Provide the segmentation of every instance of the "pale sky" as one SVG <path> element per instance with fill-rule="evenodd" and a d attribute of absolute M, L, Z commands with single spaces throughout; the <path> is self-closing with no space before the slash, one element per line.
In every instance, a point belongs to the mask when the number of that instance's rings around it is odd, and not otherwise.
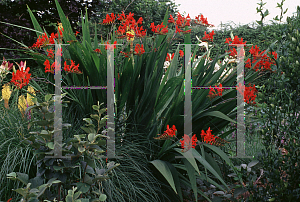
<path fill-rule="evenodd" d="M 232 21 L 238 26 L 240 22 L 241 25 L 251 23 L 250 27 L 252 27 L 252 22 L 262 19 L 259 13 L 257 13 L 256 8 L 259 7 L 260 0 L 172 0 L 176 5 L 181 4 L 178 9 L 181 14 L 185 11 L 186 12 L 185 17 L 189 13 L 192 19 L 202 13 L 206 19 L 207 16 L 208 23 L 216 26 L 210 29 L 218 29 L 222 21 L 223 24 Z M 281 3 L 281 0 L 264 0 L 262 1 L 267 4 L 264 5 L 263 13 L 267 8 L 269 11 L 269 15 L 265 18 L 263 22 L 265 23 L 270 20 L 272 20 L 277 14 L 280 18 L 280 8 L 276 8 L 277 3 Z M 288 9 L 287 13 L 283 15 L 283 21 L 286 21 L 286 16 L 292 16 L 295 11 L 296 13 L 297 5 L 300 5 L 300 0 L 286 0 L 283 4 L 283 10 Z M 235 25 L 232 23 L 233 27 Z"/>

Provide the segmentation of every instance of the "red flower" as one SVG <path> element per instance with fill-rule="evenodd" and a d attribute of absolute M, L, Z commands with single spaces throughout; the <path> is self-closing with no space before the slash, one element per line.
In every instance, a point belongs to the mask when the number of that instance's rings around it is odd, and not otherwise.
<path fill-rule="evenodd" d="M 141 28 L 138 27 L 137 26 L 135 31 L 136 37 L 145 37 L 146 35 L 146 30 L 143 30 L 143 26 L 139 27 Z"/>
<path fill-rule="evenodd" d="M 240 83 L 239 82 L 239 87 L 238 85 L 237 89 L 242 96 L 244 96 L 244 102 L 248 103 L 246 104 L 254 105 L 256 104 L 255 100 L 256 96 L 255 94 L 258 92 L 256 88 L 255 89 L 255 84 L 251 87 L 251 84 L 249 84 L 250 86 L 248 87 L 246 87 Z M 253 101 L 255 102 L 252 102 Z"/>
<path fill-rule="evenodd" d="M 141 16 L 136 23 L 137 24 L 142 24 L 143 20 L 143 18 Z"/>
<path fill-rule="evenodd" d="M 202 41 L 212 41 L 213 43 L 213 35 L 215 34 L 214 31 L 214 29 L 210 34 L 206 34 L 206 30 L 204 34 L 206 35 L 202 38 Z"/>
<path fill-rule="evenodd" d="M 164 34 L 168 33 L 168 26 L 164 26 L 162 21 L 161 25 L 159 25 L 155 26 L 153 21 L 153 23 L 152 23 L 151 24 L 150 28 L 152 28 L 152 31 L 156 33 L 162 35 L 166 35 Z"/>
<path fill-rule="evenodd" d="M 55 61 L 51 66 L 50 68 L 50 64 L 49 60 L 47 60 L 44 62 L 45 68 L 45 73 L 49 72 L 53 74 L 54 74 L 55 70 Z"/>
<path fill-rule="evenodd" d="M 178 32 L 179 33 L 184 31 L 180 29 L 179 29 L 177 25 L 176 24 L 176 29 L 175 33 L 177 33 Z"/>
<path fill-rule="evenodd" d="M 170 13 L 170 19 L 169 17 L 168 23 L 175 23 L 175 21 L 172 15 Z"/>
<path fill-rule="evenodd" d="M 191 20 L 189 16 L 189 13 L 188 15 L 185 19 L 178 11 L 177 17 L 176 24 L 178 27 L 183 28 L 187 26 L 190 26 L 190 22 Z"/>
<path fill-rule="evenodd" d="M 165 133 L 161 134 L 163 135 L 157 134 L 161 136 L 155 137 L 154 138 L 154 139 L 163 140 L 169 139 L 170 138 L 176 136 L 176 132 L 177 130 L 174 124 L 171 129 L 170 127 L 169 129 L 169 125 L 167 125 L 167 130 L 163 132 Z"/>
<path fill-rule="evenodd" d="M 142 43 L 141 47 L 140 44 L 136 44 L 135 49 L 135 50 L 134 54 L 137 55 L 141 55 L 145 53 L 145 51 Z"/>
<path fill-rule="evenodd" d="M 21 70 L 17 70 L 15 74 L 13 71 L 12 75 L 12 79 L 11 82 L 13 83 L 20 89 L 25 86 L 28 85 L 29 81 L 31 78 L 30 79 L 31 74 L 28 73 L 30 69 L 31 68 L 27 67 L 26 71 L 22 69 Z"/>
<path fill-rule="evenodd" d="M 71 68 L 68 64 L 67 66 L 66 60 L 64 64 L 64 69 L 66 72 L 73 73 L 82 74 L 82 73 L 79 69 L 78 71 L 79 64 L 75 66 L 75 62 L 74 64 L 73 60 L 71 60 Z"/>
<path fill-rule="evenodd" d="M 258 71 L 258 70 L 262 70 L 263 71 L 268 70 L 272 71 L 271 68 L 271 64 L 275 65 L 277 64 L 273 62 L 270 57 L 265 54 L 265 52 L 266 50 L 259 53 L 259 46 L 258 48 L 257 46 L 257 44 L 253 50 L 253 45 L 252 47 L 249 51 L 252 56 L 252 60 L 250 60 L 250 57 L 246 62 L 245 68 L 251 68 L 251 65 L 253 64 L 257 63 L 256 64 L 253 68 L 253 70 Z M 274 57 L 274 59 L 277 59 L 277 53 L 275 52 L 270 52 L 268 53 Z M 252 62 L 252 64 L 250 63 Z"/>
<path fill-rule="evenodd" d="M 246 44 L 247 41 L 243 42 L 243 38 L 239 39 L 236 35 L 233 40 L 230 38 L 226 38 L 225 44 L 226 43 L 230 44 L 228 43 L 231 42 L 232 42 L 231 44 Z M 234 57 L 237 56 L 237 52 L 235 48 L 231 49 L 228 51 L 225 52 L 230 52 L 230 56 Z M 239 55 L 240 56 L 244 55 L 244 52 L 240 52 Z"/>
<path fill-rule="evenodd" d="M 181 58 L 182 57 L 184 56 L 184 52 L 181 50 L 179 50 L 179 54 Z"/>
<path fill-rule="evenodd" d="M 259 55 L 259 51 L 262 51 L 259 49 L 260 48 L 256 46 L 258 45 L 255 45 L 255 49 L 253 49 L 253 45 L 251 48 L 249 52 L 254 56 L 258 56 Z"/>
<path fill-rule="evenodd" d="M 174 57 L 174 52 L 171 56 L 168 52 L 167 55 L 165 62 L 166 61 L 171 61 Z"/>
<path fill-rule="evenodd" d="M 9 202 L 13 199 L 11 198 L 6 201 Z"/>
<path fill-rule="evenodd" d="M 105 50 L 107 50 L 108 46 L 109 45 L 105 45 Z M 109 41 L 107 41 L 106 44 L 109 44 Z M 114 44 L 117 44 L 117 41 L 115 41 Z M 116 45 L 113 46 L 115 50 L 116 46 Z"/>
<path fill-rule="evenodd" d="M 223 93 L 224 89 L 222 89 L 222 83 L 221 85 L 220 83 L 219 88 L 217 88 L 218 92 L 218 95 L 221 96 L 222 96 L 222 91 Z"/>
<path fill-rule="evenodd" d="M 201 17 L 200 15 L 196 16 L 194 22 L 197 24 L 202 25 L 208 27 L 214 27 L 214 25 L 208 23 L 207 18 L 203 18 L 205 17 L 201 14 Z"/>
<path fill-rule="evenodd" d="M 130 51 L 129 53 L 121 51 L 119 52 L 124 55 L 124 56 L 128 58 L 130 55 Z"/>
<path fill-rule="evenodd" d="M 212 99 L 219 95 L 220 96 L 222 96 L 222 91 L 223 93 L 224 89 L 222 89 L 222 84 L 219 84 L 219 87 L 215 86 L 216 90 L 217 88 L 218 94 L 216 94 L 216 92 L 213 88 L 212 89 L 210 85 L 209 89 L 210 89 L 208 97 L 211 99 Z"/>
<path fill-rule="evenodd" d="M 101 53 L 101 50 L 97 48 L 98 49 L 93 50 L 96 51 L 94 52 Z"/>
<path fill-rule="evenodd" d="M 106 25 L 109 24 L 113 23 L 115 21 L 116 17 L 117 16 L 113 14 L 115 13 L 111 13 L 111 15 L 107 14 L 106 17 L 107 18 L 103 20 L 102 24 Z"/>
<path fill-rule="evenodd" d="M 206 134 L 202 129 L 201 137 L 203 142 L 204 142 L 208 143 L 212 145 L 215 141 L 216 138 L 211 133 L 210 126 L 209 128 L 206 132 Z"/>
<path fill-rule="evenodd" d="M 191 139 L 188 135 L 184 134 L 183 140 L 180 140 L 181 146 L 182 150 L 183 148 L 182 152 L 186 152 L 187 151 L 191 148 L 195 148 L 196 145 L 198 140 L 197 139 L 196 134 L 193 135 Z"/>

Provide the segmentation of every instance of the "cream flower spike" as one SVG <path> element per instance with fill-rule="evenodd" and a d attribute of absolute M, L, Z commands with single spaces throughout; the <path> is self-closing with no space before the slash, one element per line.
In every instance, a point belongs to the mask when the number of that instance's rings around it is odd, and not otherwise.
<path fill-rule="evenodd" d="M 30 106 L 34 105 L 34 101 L 33 103 L 32 98 L 33 98 L 35 97 L 29 94 L 30 93 L 34 94 L 32 95 L 37 95 L 35 94 L 35 90 L 32 88 L 34 87 L 28 86 L 28 90 L 26 91 L 30 92 L 28 93 L 27 94 L 27 102 L 28 106 Z"/>
<path fill-rule="evenodd" d="M 3 99 L 5 103 L 3 104 L 5 104 L 5 108 L 7 108 L 8 110 L 9 106 L 8 103 L 11 96 L 12 90 L 11 92 L 10 85 L 8 83 L 6 84 L 4 84 L 2 90 L 2 99 Z"/>
<path fill-rule="evenodd" d="M 208 45 L 208 42 L 202 42 L 196 35 L 197 40 L 201 43 L 199 45 L 200 47 L 203 46 L 207 49 L 205 50 L 208 51 L 208 47 L 211 47 L 213 45 Z"/>

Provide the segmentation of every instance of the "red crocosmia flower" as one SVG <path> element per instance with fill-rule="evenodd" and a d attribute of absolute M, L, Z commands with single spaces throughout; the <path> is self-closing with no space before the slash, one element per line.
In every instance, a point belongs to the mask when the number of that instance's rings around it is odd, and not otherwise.
<path fill-rule="evenodd" d="M 98 49 L 93 50 L 96 51 L 94 52 L 101 53 L 101 50 L 97 48 Z"/>
<path fill-rule="evenodd" d="M 146 36 L 146 30 L 143 30 L 143 26 L 139 27 L 136 27 L 135 33 L 136 35 L 136 37 L 141 37 L 142 38 Z"/>
<path fill-rule="evenodd" d="M 111 13 L 111 15 L 107 14 L 106 17 L 107 18 L 103 20 L 102 24 L 106 25 L 111 24 L 115 21 L 116 17 L 117 16 L 113 14 L 115 13 Z"/>
<path fill-rule="evenodd" d="M 45 32 L 41 37 L 41 34 L 37 40 L 37 42 L 33 44 L 32 48 L 39 48 L 43 46 L 47 43 L 48 37 Z"/>
<path fill-rule="evenodd" d="M 214 89 L 212 87 L 211 89 L 211 85 L 209 88 L 210 89 L 208 97 L 211 99 L 215 98 L 216 97 L 216 93 Z"/>
<path fill-rule="evenodd" d="M 62 30 L 58 27 L 58 31 L 59 31 L 61 38 L 63 36 L 62 32 L 63 30 L 64 32 L 64 28 L 62 28 Z"/>
<path fill-rule="evenodd" d="M 226 51 L 231 53 L 229 55 L 233 57 L 237 55 L 237 50 L 234 48 L 233 48 L 228 51 Z"/>
<path fill-rule="evenodd" d="M 167 128 L 165 132 L 166 133 L 171 137 L 175 136 L 175 131 L 177 131 L 177 130 L 174 124 L 171 129 L 170 127 L 169 129 L 169 125 L 167 125 Z"/>
<path fill-rule="evenodd" d="M 105 50 L 107 50 L 108 46 L 109 45 L 105 45 Z M 115 50 L 116 46 L 116 45 L 114 45 L 113 47 Z M 106 44 L 109 44 L 109 41 L 107 41 Z M 114 44 L 117 44 L 117 41 L 115 41 Z"/>
<path fill-rule="evenodd" d="M 229 45 L 229 42 L 232 42 L 231 38 L 226 38 L 225 43 L 228 43 Z"/>
<path fill-rule="evenodd" d="M 75 36 L 76 36 L 81 32 L 78 31 L 76 31 Z"/>
<path fill-rule="evenodd" d="M 11 198 L 6 201 L 9 202 L 13 199 Z"/>
<path fill-rule="evenodd" d="M 194 22 L 197 24 L 208 27 L 214 27 L 214 25 L 208 23 L 207 18 L 203 18 L 205 17 L 201 14 L 201 17 L 200 15 L 196 16 Z"/>
<path fill-rule="evenodd" d="M 236 35 L 233 40 L 230 38 L 226 38 L 225 44 L 226 43 L 230 44 L 228 43 L 231 42 L 231 44 L 235 44 L 233 45 L 240 44 L 246 44 L 247 41 L 243 42 L 243 38 L 239 39 Z M 228 51 L 225 52 L 230 52 L 230 54 L 229 55 L 233 57 L 237 56 L 237 50 L 234 48 L 233 48 Z M 239 53 L 239 57 L 243 56 L 245 53 L 246 52 L 242 51 Z"/>
<path fill-rule="evenodd" d="M 184 56 L 184 52 L 181 50 L 179 50 L 179 54 L 181 58 L 182 57 Z"/>
<path fill-rule="evenodd" d="M 167 56 L 165 61 L 171 61 L 174 57 L 174 52 L 172 55 L 168 53 L 167 52 Z"/>
<path fill-rule="evenodd" d="M 202 41 L 209 41 L 213 42 L 213 35 L 215 34 L 214 31 L 214 29 L 210 34 L 206 34 L 206 30 L 204 34 L 206 35 L 202 38 Z"/>
<path fill-rule="evenodd" d="M 252 64 L 255 64 L 253 68 L 253 70 L 258 71 L 260 70 L 265 71 L 267 70 L 272 71 L 271 68 L 271 64 L 276 65 L 276 63 L 272 61 L 272 60 L 269 56 L 265 54 L 266 49 L 260 53 L 259 52 L 259 46 L 258 48 L 257 46 L 257 44 L 253 50 L 253 45 L 252 47 L 249 51 L 252 56 L 251 61 L 250 58 L 246 61 L 246 63 L 245 67 L 247 68 L 251 68 Z M 269 52 L 270 55 L 274 56 L 275 59 L 277 59 L 277 53 L 275 52 Z"/>
<path fill-rule="evenodd" d="M 175 136 L 176 136 L 176 132 L 177 130 L 174 124 L 171 129 L 170 127 L 169 129 L 169 125 L 167 125 L 167 130 L 163 132 L 165 133 L 161 134 L 163 135 L 157 134 L 161 136 L 155 137 L 154 138 L 154 139 L 163 140 L 169 139 Z"/>
<path fill-rule="evenodd" d="M 218 92 L 218 95 L 221 96 L 222 96 L 222 91 L 223 93 L 224 89 L 222 89 L 222 83 L 221 85 L 220 83 L 219 88 L 217 88 Z"/>
<path fill-rule="evenodd" d="M 30 79 L 31 74 L 28 73 L 30 69 L 28 66 L 27 69 L 25 71 L 21 70 L 17 70 L 15 74 L 13 71 L 12 75 L 12 79 L 11 82 L 13 83 L 20 89 L 25 86 L 28 85 L 29 81 L 31 78 Z"/>
<path fill-rule="evenodd" d="M 143 18 L 141 16 L 136 23 L 137 24 L 142 24 L 143 20 Z"/>
<path fill-rule="evenodd" d="M 258 48 L 256 44 L 254 50 L 252 45 L 251 49 L 248 51 L 254 56 L 258 56 L 260 51 L 261 51 L 259 48 L 259 46 Z"/>
<path fill-rule="evenodd" d="M 163 22 L 159 25 L 155 26 L 154 23 L 153 24 L 152 22 L 150 27 L 152 31 L 156 33 L 162 35 L 166 35 L 164 34 L 168 33 L 168 26 L 164 26 L 163 23 Z"/>
<path fill-rule="evenodd" d="M 219 95 L 220 96 L 222 96 L 222 91 L 223 93 L 224 89 L 222 89 L 222 84 L 219 84 L 219 87 L 215 86 L 216 90 L 217 88 L 218 94 L 216 92 L 213 87 L 212 89 L 210 85 L 209 89 L 210 89 L 208 97 L 211 99 L 212 99 Z"/>
<path fill-rule="evenodd" d="M 126 52 L 120 51 L 120 53 L 124 55 L 124 56 L 128 58 L 129 57 L 131 53 L 129 51 L 128 53 Z"/>
<path fill-rule="evenodd" d="M 175 33 L 179 33 L 184 31 L 179 28 L 178 27 L 176 24 L 176 29 Z"/>
<path fill-rule="evenodd" d="M 258 92 L 256 88 L 255 87 L 255 83 L 252 87 L 250 83 L 249 85 L 251 86 L 247 87 L 246 87 L 240 83 L 239 82 L 239 87 L 238 85 L 237 89 L 242 96 L 244 96 L 244 102 L 248 103 L 246 104 L 254 105 L 256 104 L 255 100 L 256 96 L 255 94 Z M 252 102 L 253 101 L 255 102 Z"/>
<path fill-rule="evenodd" d="M 140 44 L 136 44 L 134 54 L 137 55 L 143 55 L 141 54 L 145 53 L 145 51 L 142 43 L 141 47 Z"/>
<path fill-rule="evenodd" d="M 172 15 L 170 13 L 170 19 L 169 17 L 168 23 L 175 23 L 175 21 Z"/>
<path fill-rule="evenodd" d="M 48 50 L 47 48 L 48 55 L 47 56 L 52 59 L 54 58 L 54 54 L 52 49 Z"/>
<path fill-rule="evenodd" d="M 56 37 L 54 33 L 51 33 L 51 35 L 49 41 L 50 44 L 55 44 L 55 41 L 54 40 Z"/>
<path fill-rule="evenodd" d="M 205 134 L 204 130 L 202 130 L 201 135 L 202 141 L 212 145 L 213 144 L 215 143 L 216 137 L 213 137 L 215 136 L 211 134 L 211 131 L 210 126 L 206 132 Z"/>
<path fill-rule="evenodd" d="M 67 72 L 71 73 L 82 74 L 82 73 L 79 69 L 78 71 L 79 64 L 75 66 L 75 62 L 74 64 L 73 60 L 71 60 L 71 67 L 68 65 L 67 64 L 65 60 L 64 66 L 64 70 Z"/>
<path fill-rule="evenodd" d="M 184 134 L 183 140 L 180 140 L 182 151 L 182 152 L 186 152 L 187 151 L 191 148 L 195 148 L 196 145 L 198 140 L 197 139 L 196 134 L 193 135 L 191 139 L 188 135 Z"/>
<path fill-rule="evenodd" d="M 51 66 L 50 68 L 50 64 L 49 60 L 47 60 L 44 62 L 45 68 L 45 73 L 49 72 L 53 74 L 54 74 L 55 70 L 55 61 Z"/>

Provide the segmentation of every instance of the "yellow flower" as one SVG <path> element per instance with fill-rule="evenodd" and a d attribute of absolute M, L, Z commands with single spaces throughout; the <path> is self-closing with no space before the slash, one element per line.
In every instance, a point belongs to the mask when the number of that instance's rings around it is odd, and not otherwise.
<path fill-rule="evenodd" d="M 34 89 L 30 86 L 28 86 L 28 90 L 26 91 L 30 92 L 28 94 L 27 92 L 27 102 L 28 106 L 30 106 L 34 105 L 34 101 L 33 103 L 32 99 L 33 98 L 35 97 L 29 94 L 30 93 L 33 93 L 31 94 L 36 95 Z"/>
<path fill-rule="evenodd" d="M 2 97 L 4 100 L 5 104 L 5 108 L 9 109 L 7 108 L 9 108 L 8 102 L 11 96 L 11 91 L 10 86 L 8 83 L 4 85 L 2 89 Z"/>
<path fill-rule="evenodd" d="M 58 24 L 58 28 L 62 30 L 63 28 L 63 27 L 62 23 L 58 23 L 60 22 L 56 23 Z"/>
<path fill-rule="evenodd" d="M 133 41 L 135 36 L 135 34 L 134 30 L 130 29 L 132 30 L 126 32 L 128 42 L 129 41 Z"/>
<path fill-rule="evenodd" d="M 25 99 L 24 95 L 20 95 L 22 96 L 19 96 L 18 103 L 18 107 L 20 111 L 21 112 L 23 117 L 24 117 L 24 113 L 27 107 L 26 99 Z"/>

